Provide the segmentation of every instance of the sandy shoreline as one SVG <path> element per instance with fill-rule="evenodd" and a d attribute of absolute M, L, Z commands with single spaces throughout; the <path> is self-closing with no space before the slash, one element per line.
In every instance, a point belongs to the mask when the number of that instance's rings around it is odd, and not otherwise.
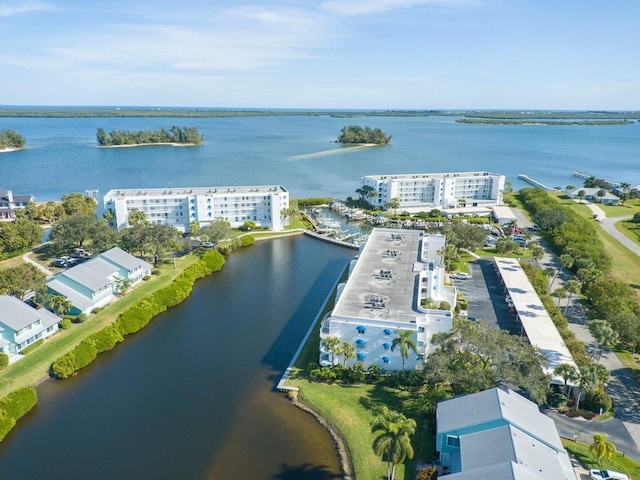
<path fill-rule="evenodd" d="M 172 146 L 176 147 L 197 146 L 201 144 L 193 143 L 188 143 L 166 142 L 161 142 L 157 143 L 149 143 L 135 144 L 113 145 L 98 145 L 99 148 L 118 148 L 133 147 L 156 146 Z"/>
<path fill-rule="evenodd" d="M 6 153 L 21 150 L 25 148 L 26 147 L 7 147 L 3 149 L 0 149 L 0 153 Z"/>
<path fill-rule="evenodd" d="M 356 145 L 341 148 L 326 150 L 318 152 L 307 154 L 292 156 L 287 159 L 292 160 L 300 160 L 305 159 L 322 157 L 332 155 L 336 155 L 350 153 L 361 150 L 366 149 L 377 147 L 382 145 L 374 144 L 354 144 Z"/>

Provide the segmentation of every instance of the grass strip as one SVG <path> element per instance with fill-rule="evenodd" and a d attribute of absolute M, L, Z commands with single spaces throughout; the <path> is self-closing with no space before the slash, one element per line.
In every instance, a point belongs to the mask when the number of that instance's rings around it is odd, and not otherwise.
<path fill-rule="evenodd" d="M 611 470 L 626 473 L 630 478 L 635 479 L 640 478 L 640 463 L 630 458 L 619 452 L 614 453 L 611 459 L 603 458 L 598 465 L 596 455 L 590 449 L 589 445 L 584 443 L 562 438 L 562 443 L 565 449 L 575 456 L 578 461 L 587 469 L 595 468 Z"/>

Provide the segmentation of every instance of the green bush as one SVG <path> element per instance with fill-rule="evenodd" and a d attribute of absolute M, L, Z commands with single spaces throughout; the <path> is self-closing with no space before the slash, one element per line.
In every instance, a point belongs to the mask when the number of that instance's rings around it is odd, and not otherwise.
<path fill-rule="evenodd" d="M 147 281 L 151 279 L 152 277 L 150 275 L 146 275 L 143 277 L 143 281 Z"/>
<path fill-rule="evenodd" d="M 101 312 L 104 308 L 105 307 L 96 307 L 90 312 L 93 314 L 97 314 Z"/>
<path fill-rule="evenodd" d="M 81 313 L 72 319 L 72 322 L 77 324 L 81 324 L 85 322 L 88 318 L 88 317 L 85 313 Z"/>
<path fill-rule="evenodd" d="M 44 339 L 40 339 L 35 342 L 21 350 L 20 353 L 24 355 L 26 355 L 44 343 Z"/>
<path fill-rule="evenodd" d="M 97 350 L 95 346 L 89 343 L 85 343 L 83 342 L 74 349 L 56 360 L 52 365 L 51 370 L 53 375 L 58 378 L 66 378 L 75 375 L 78 371 L 91 363 L 97 357 Z"/>
<path fill-rule="evenodd" d="M 116 327 L 111 325 L 86 338 L 83 342 L 94 346 L 98 354 L 110 350 L 114 348 L 116 344 L 122 341 L 123 337 Z"/>
<path fill-rule="evenodd" d="M 70 328 L 71 327 L 71 323 L 70 319 L 66 318 L 63 318 L 59 323 L 59 328 L 63 329 L 65 330 Z"/>
<path fill-rule="evenodd" d="M 8 355 L 4 353 L 0 353 L 0 370 L 6 368 L 9 364 L 9 357 Z"/>
<path fill-rule="evenodd" d="M 254 241 L 255 243 L 255 238 L 251 235 L 246 235 L 242 237 L 240 241 L 241 245 L 241 247 L 247 247 L 253 245 Z"/>
<path fill-rule="evenodd" d="M 31 387 L 25 387 L 9 394 L 0 400 L 0 442 L 15 425 L 16 421 L 32 409 L 37 403 L 37 393 L 35 389 Z"/>
<path fill-rule="evenodd" d="M 600 411 L 601 408 L 604 413 L 612 409 L 612 401 L 610 397 L 603 388 L 597 390 L 592 392 L 590 391 L 586 392 L 584 401 L 581 403 L 581 407 L 588 410 L 597 413 L 601 412 Z"/>

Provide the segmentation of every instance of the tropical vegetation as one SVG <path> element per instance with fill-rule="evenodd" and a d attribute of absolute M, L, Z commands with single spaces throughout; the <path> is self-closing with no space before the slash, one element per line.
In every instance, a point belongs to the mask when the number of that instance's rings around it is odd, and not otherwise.
<path fill-rule="evenodd" d="M 184 127 L 172 126 L 169 130 L 162 128 L 158 130 L 142 130 L 138 131 L 112 130 L 108 135 L 103 128 L 98 128 L 96 136 L 97 140 L 99 146 L 142 145 L 147 144 L 161 144 L 165 143 L 178 144 L 199 144 L 203 143 L 203 138 L 196 128 L 192 127 Z"/>
<path fill-rule="evenodd" d="M 342 128 L 337 140 L 338 143 L 349 144 L 374 144 L 379 145 L 388 144 L 391 142 L 392 136 L 386 134 L 378 128 L 373 129 L 369 126 L 363 127 L 356 125 L 350 125 Z"/>
<path fill-rule="evenodd" d="M 7 149 L 17 149 L 24 148 L 26 144 L 26 139 L 22 135 L 15 131 L 10 129 L 4 129 L 0 131 L 0 150 Z"/>

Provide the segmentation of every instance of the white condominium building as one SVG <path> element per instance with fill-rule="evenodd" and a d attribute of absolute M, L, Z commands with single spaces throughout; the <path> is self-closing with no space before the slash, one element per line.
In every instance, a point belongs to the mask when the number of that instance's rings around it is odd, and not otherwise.
<path fill-rule="evenodd" d="M 358 258 L 352 262 L 347 282 L 338 286 L 336 303 L 332 311 L 323 319 L 320 335 L 323 340 L 329 337 L 336 337 L 355 346 L 356 358 L 346 358 L 346 365 L 353 365 L 357 360 L 368 366 L 375 364 L 386 370 L 413 369 L 431 352 L 430 345 L 433 334 L 448 331 L 452 328 L 452 310 L 455 306 L 456 292 L 454 287 L 444 285 L 445 273 L 440 252 L 445 244 L 445 237 L 441 235 L 427 235 L 417 230 L 383 229 L 373 229 Z M 392 349 L 394 340 L 403 331 L 410 331 L 418 352 L 410 351 L 409 356 L 403 359 L 399 348 Z M 345 360 L 341 355 L 333 353 L 321 342 L 319 360 L 321 365 L 342 364 Z M 422 299 L 432 299 L 431 308 L 421 307 Z M 440 306 L 443 310 L 434 309 L 434 305 Z"/>
<path fill-rule="evenodd" d="M 403 174 L 395 175 L 378 175 L 366 176 L 362 178 L 363 186 L 373 188 L 373 194 L 367 198 L 368 202 L 375 206 L 386 208 L 386 203 L 395 198 L 399 200 L 398 210 L 413 213 L 435 209 L 440 209 L 462 207 L 482 207 L 502 204 L 502 198 L 506 176 L 488 172 L 458 172 L 450 173 Z"/>
<path fill-rule="evenodd" d="M 172 225 L 182 232 L 188 231 L 190 223 L 197 222 L 201 227 L 219 218 L 226 220 L 234 227 L 242 226 L 245 221 L 253 221 L 259 226 L 278 231 L 283 229 L 282 210 L 289 208 L 289 193 L 283 186 L 242 186 L 240 187 L 198 187 L 176 188 L 127 189 L 112 189 L 105 195 L 103 201 L 105 210 L 112 213 L 111 225 L 120 230 L 128 227 L 128 216 L 134 208 L 145 213 L 148 222 Z"/>

